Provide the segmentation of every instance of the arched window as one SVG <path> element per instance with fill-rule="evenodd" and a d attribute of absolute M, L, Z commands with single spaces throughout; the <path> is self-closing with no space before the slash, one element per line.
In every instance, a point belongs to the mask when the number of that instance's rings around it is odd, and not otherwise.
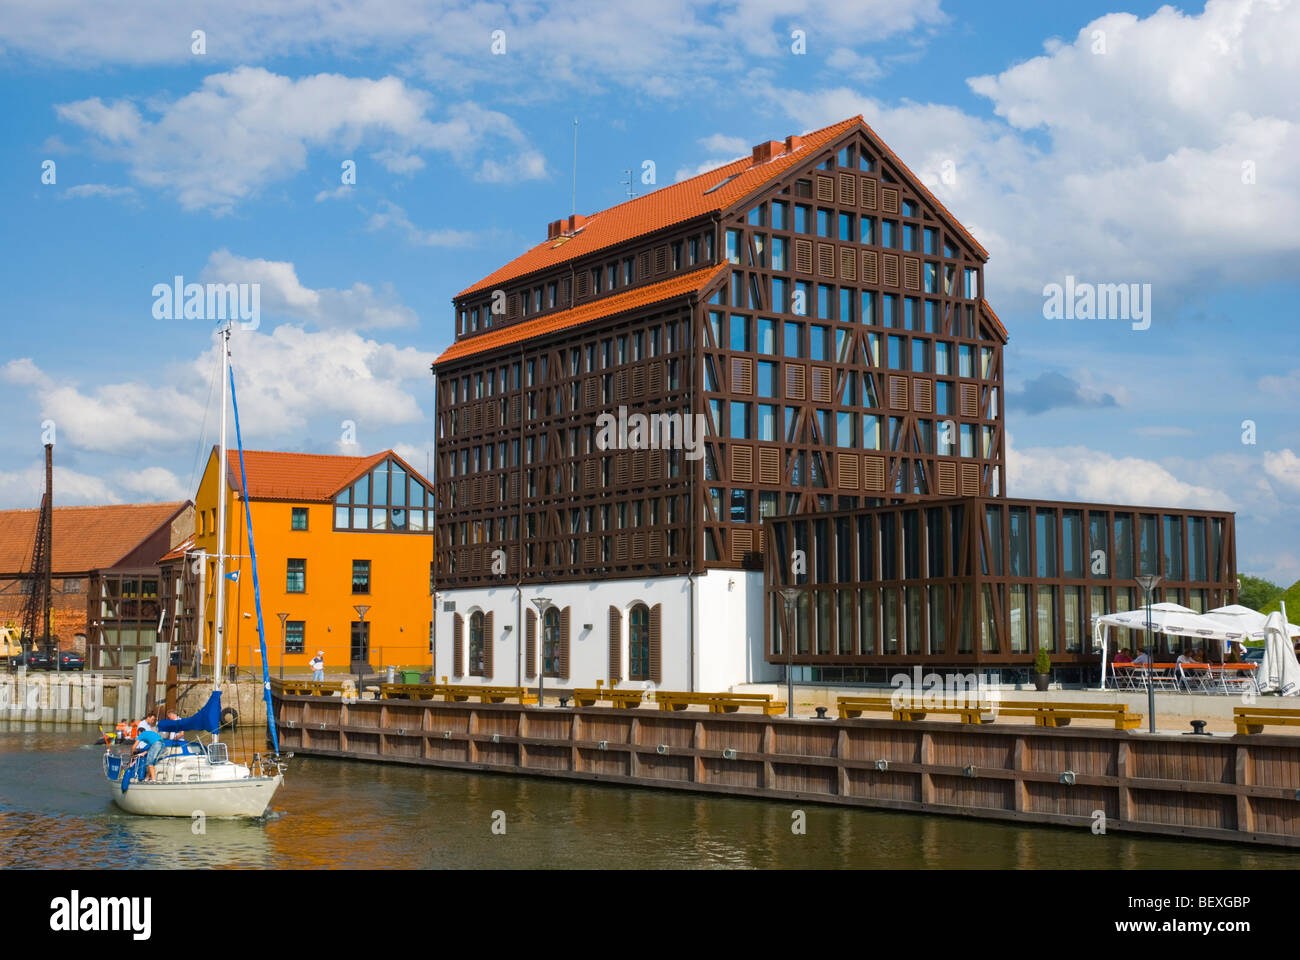
<path fill-rule="evenodd" d="M 629 612 L 629 680 L 650 680 L 650 644 L 649 609 L 643 604 L 635 604 Z"/>
<path fill-rule="evenodd" d="M 476 611 L 470 617 L 469 642 L 469 675 L 474 676 L 482 676 L 484 672 L 484 614 L 480 611 Z"/>
<path fill-rule="evenodd" d="M 553 606 L 546 610 L 543 622 L 543 676 L 559 678 L 560 622 L 560 611 Z"/>

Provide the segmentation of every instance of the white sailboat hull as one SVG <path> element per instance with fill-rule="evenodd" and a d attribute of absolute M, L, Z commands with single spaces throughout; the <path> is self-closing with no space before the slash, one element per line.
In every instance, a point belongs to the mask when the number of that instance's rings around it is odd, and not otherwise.
<path fill-rule="evenodd" d="M 119 782 L 107 781 L 110 793 L 117 806 L 128 813 L 147 816 L 192 817 L 200 813 L 207 818 L 255 818 L 263 816 L 268 810 L 273 796 L 284 779 L 278 774 L 272 777 L 250 777 L 228 780 L 214 780 L 196 783 L 132 782 L 124 794 Z"/>

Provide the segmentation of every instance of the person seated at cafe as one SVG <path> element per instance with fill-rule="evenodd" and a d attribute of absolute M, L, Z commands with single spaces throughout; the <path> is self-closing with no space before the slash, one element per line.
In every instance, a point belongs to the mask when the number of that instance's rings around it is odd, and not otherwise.
<path fill-rule="evenodd" d="M 1187 650 L 1183 649 L 1176 659 L 1176 663 L 1181 664 L 1187 664 L 1196 662 L 1193 656 L 1191 656 Z"/>
<path fill-rule="evenodd" d="M 1207 659 L 1206 650 L 1203 648 L 1198 648 L 1193 653 L 1194 662 L 1201 664 L 1207 663 Z"/>
<path fill-rule="evenodd" d="M 1152 658 L 1144 646 L 1132 662 L 1136 665 L 1144 665 L 1152 662 Z"/>
<path fill-rule="evenodd" d="M 1121 648 L 1115 655 L 1113 659 L 1113 663 L 1118 664 L 1128 664 L 1133 662 L 1133 658 L 1127 648 Z"/>

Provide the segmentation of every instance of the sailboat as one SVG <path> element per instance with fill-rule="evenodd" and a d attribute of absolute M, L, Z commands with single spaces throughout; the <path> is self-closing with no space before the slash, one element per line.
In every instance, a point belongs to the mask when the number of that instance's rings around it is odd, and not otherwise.
<path fill-rule="evenodd" d="M 251 765 L 231 761 L 226 743 L 220 740 L 226 565 L 227 424 L 226 419 L 227 388 L 234 415 L 243 495 L 247 503 L 247 485 L 233 368 L 230 363 L 230 324 L 221 331 L 222 401 L 218 469 L 218 541 L 216 563 L 212 690 L 205 705 L 193 716 L 176 720 L 159 719 L 159 733 L 207 732 L 212 736 L 207 743 L 182 738 L 166 740 L 155 764 L 155 780 L 147 780 L 143 755 L 135 760 L 110 747 L 104 758 L 104 771 L 112 800 L 127 813 L 152 816 L 231 818 L 255 818 L 265 816 L 274 795 L 283 782 L 284 764 L 280 755 L 271 697 L 263 617 L 250 510 L 245 511 L 263 669 L 263 689 L 272 754 L 255 754 Z"/>

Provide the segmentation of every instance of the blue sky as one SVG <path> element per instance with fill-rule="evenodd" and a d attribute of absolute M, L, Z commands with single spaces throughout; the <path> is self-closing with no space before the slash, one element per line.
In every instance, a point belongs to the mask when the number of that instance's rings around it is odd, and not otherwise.
<path fill-rule="evenodd" d="M 318 5 L 302 0 L 138 0 L 125 7 L 88 0 L 33 0 L 0 6 L 0 162 L 10 173 L 0 194 L 0 256 L 7 295 L 4 349 L 0 349 L 0 507 L 37 503 L 42 421 L 56 423 L 59 503 L 126 501 L 191 496 L 198 453 L 212 441 L 213 325 L 204 321 L 155 319 L 153 287 L 174 278 L 261 283 L 261 328 L 235 337 L 247 442 L 253 447 L 359 453 L 392 447 L 423 467 L 431 435 L 430 361 L 451 340 L 450 296 L 543 237 L 546 223 L 570 211 L 572 120 L 579 119 L 578 211 L 592 212 L 625 199 L 624 170 L 654 161 L 658 186 L 748 152 L 749 146 L 861 114 L 990 251 L 986 293 L 1011 333 L 1007 359 L 1010 494 L 1237 510 L 1239 568 L 1288 583 L 1300 577 L 1300 429 L 1293 414 L 1300 387 L 1296 301 L 1300 238 L 1300 58 L 1300 3 L 1234 0 L 1175 8 L 1148 4 L 789 0 L 710 6 L 684 3 L 448 4 L 387 0 Z M 1043 288 L 1070 276 L 1081 282 L 1150 284 L 1151 322 L 1045 319 Z M 341 444 L 343 421 L 355 422 L 357 447 Z M 355 162 L 355 185 L 340 182 L 343 162 Z"/>

